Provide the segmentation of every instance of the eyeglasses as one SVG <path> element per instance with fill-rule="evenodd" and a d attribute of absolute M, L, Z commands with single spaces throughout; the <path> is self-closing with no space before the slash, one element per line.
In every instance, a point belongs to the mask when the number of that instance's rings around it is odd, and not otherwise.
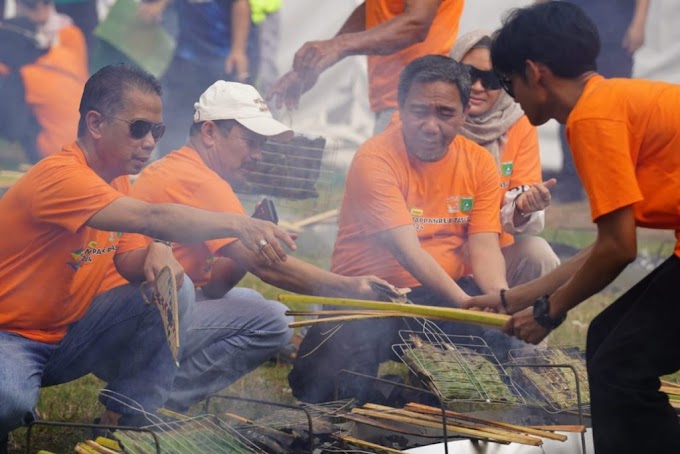
<path fill-rule="evenodd" d="M 162 123 L 154 123 L 150 121 L 141 119 L 127 120 L 119 118 L 107 114 L 99 113 L 103 116 L 127 123 L 129 124 L 129 131 L 132 138 L 138 140 L 144 138 L 150 131 L 154 140 L 158 142 L 163 136 L 167 127 Z"/>
<path fill-rule="evenodd" d="M 515 96 L 512 82 L 511 78 L 507 75 L 496 73 L 497 78 L 500 84 L 500 85 L 510 97 L 515 98 Z"/>
<path fill-rule="evenodd" d="M 469 72 L 471 79 L 472 84 L 479 80 L 485 90 L 499 90 L 502 86 L 496 74 L 493 70 L 486 71 L 478 69 L 473 66 L 469 65 L 465 65 Z"/>

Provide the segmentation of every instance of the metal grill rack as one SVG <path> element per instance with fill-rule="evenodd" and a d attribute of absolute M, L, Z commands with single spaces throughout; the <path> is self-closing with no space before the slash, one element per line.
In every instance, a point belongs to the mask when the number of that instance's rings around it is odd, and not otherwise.
<path fill-rule="evenodd" d="M 192 454 L 197 452 L 233 454 L 260 453 L 264 452 L 240 434 L 218 418 L 211 415 L 205 415 L 174 422 L 155 424 L 144 428 L 154 431 L 162 452 L 176 454 Z M 115 435 L 125 449 L 125 454 L 151 454 L 157 452 L 155 440 L 145 433 L 122 430 L 117 430 Z"/>
<path fill-rule="evenodd" d="M 445 403 L 464 401 L 520 405 L 526 403 L 521 394 L 484 340 L 474 336 L 458 336 L 408 331 L 399 331 L 403 343 L 394 345 L 393 349 L 411 370 L 417 376 Z"/>
<path fill-rule="evenodd" d="M 577 409 L 579 405 L 577 393 L 577 380 L 580 387 L 581 403 L 586 405 L 589 401 L 589 391 L 584 352 L 575 347 L 554 347 L 550 348 L 537 348 L 514 350 L 509 351 L 509 357 L 512 364 L 517 365 L 518 376 L 516 380 L 521 388 L 529 388 L 527 394 L 541 396 L 550 409 L 555 412 Z"/>

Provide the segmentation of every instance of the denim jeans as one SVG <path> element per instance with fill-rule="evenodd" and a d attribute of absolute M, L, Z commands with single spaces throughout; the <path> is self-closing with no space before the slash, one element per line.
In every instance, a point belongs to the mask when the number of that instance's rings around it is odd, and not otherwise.
<path fill-rule="evenodd" d="M 187 340 L 182 349 L 180 364 L 167 407 L 176 410 L 184 410 L 190 406 L 221 390 L 274 356 L 283 346 L 287 345 L 292 336 L 292 330 L 287 326 L 294 319 L 285 315 L 287 307 L 280 303 L 267 300 L 257 291 L 244 288 L 235 288 L 219 299 L 207 299 L 202 293 L 200 289 L 196 289 L 196 299 L 188 329 Z"/>
<path fill-rule="evenodd" d="M 138 285 L 125 285 L 113 289 L 96 297 L 81 320 L 71 325 L 64 339 L 56 344 L 43 343 L 0 330 L 0 437 L 12 430 L 34 419 L 34 409 L 37 402 L 40 388 L 69 382 L 90 373 L 107 382 L 106 389 L 138 403 L 149 412 L 163 405 L 168 396 L 177 370 L 166 341 L 162 322 L 157 308 L 144 302 Z M 194 301 L 194 286 L 187 276 L 179 292 L 180 342 L 186 337 L 186 316 Z M 123 414 L 135 413 L 125 405 L 103 396 L 99 397 L 109 410 Z"/>

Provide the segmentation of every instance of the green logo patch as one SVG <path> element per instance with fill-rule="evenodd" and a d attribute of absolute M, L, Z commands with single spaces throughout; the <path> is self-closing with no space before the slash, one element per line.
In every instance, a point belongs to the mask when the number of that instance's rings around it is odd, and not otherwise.
<path fill-rule="evenodd" d="M 474 198 L 472 197 L 461 197 L 461 203 L 460 207 L 462 212 L 467 212 L 465 213 L 472 211 L 473 207 Z"/>
<path fill-rule="evenodd" d="M 513 162 L 511 161 L 512 162 L 507 162 L 501 163 L 501 169 L 502 175 L 507 176 L 511 176 L 513 172 Z"/>

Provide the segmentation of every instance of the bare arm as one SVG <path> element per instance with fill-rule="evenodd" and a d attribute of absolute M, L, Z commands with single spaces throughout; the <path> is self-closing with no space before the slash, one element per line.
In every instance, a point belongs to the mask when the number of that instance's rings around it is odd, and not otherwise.
<path fill-rule="evenodd" d="M 594 294 L 601 290 L 615 279 L 627 265 L 635 259 L 637 254 L 636 229 L 632 207 L 628 206 L 602 216 L 597 219 L 598 235 L 590 253 L 584 255 L 585 259 L 582 266 L 565 285 L 561 286 L 549 297 L 550 310 L 549 317 L 556 319 Z M 513 315 L 504 328 L 505 331 L 531 343 L 538 343 L 548 334 L 547 330 L 536 323 L 533 317 L 533 307 L 528 307 Z"/>
<path fill-rule="evenodd" d="M 249 63 L 246 51 L 251 21 L 250 12 L 250 8 L 248 0 L 238 0 L 233 2 L 232 8 L 231 27 L 231 47 L 230 52 L 225 61 L 225 70 L 226 74 L 233 74 L 239 82 L 243 82 L 248 78 Z"/>
<path fill-rule="evenodd" d="M 366 8 L 364 3 L 359 4 L 347 19 L 336 35 L 360 32 L 365 30 Z"/>
<path fill-rule="evenodd" d="M 145 281 L 151 284 L 155 282 L 156 275 L 166 266 L 170 266 L 176 279 L 178 286 L 181 286 L 184 274 L 181 266 L 176 260 L 172 252 L 172 248 L 164 244 L 154 242 L 143 248 L 136 249 L 123 253 L 114 256 L 114 263 L 118 272 L 127 280 L 131 282 Z"/>
<path fill-rule="evenodd" d="M 505 261 L 499 246 L 499 235 L 495 233 L 477 233 L 469 236 L 469 253 L 474 280 L 484 293 L 494 293 L 500 291 L 500 289 L 507 288 L 506 271 Z"/>
<path fill-rule="evenodd" d="M 229 291 L 243 278 L 247 271 L 231 259 L 227 257 L 218 257 L 215 261 L 212 266 L 210 279 L 207 284 L 202 287 L 203 292 L 206 297 L 215 299 L 223 297 Z"/>
<path fill-rule="evenodd" d="M 378 297 L 369 284 L 369 280 L 383 282 L 374 276 L 357 277 L 346 277 L 323 270 L 313 265 L 290 256 L 285 264 L 273 267 L 261 263 L 252 259 L 252 257 L 240 242 L 234 242 L 221 249 L 220 254 L 229 258 L 244 269 L 252 273 L 267 283 L 292 292 L 322 296 L 340 296 L 364 299 L 374 299 Z"/>
<path fill-rule="evenodd" d="M 633 18 L 625 35 L 622 45 L 632 55 L 644 44 L 646 31 L 646 24 L 649 7 L 649 0 L 636 0 Z"/>
<path fill-rule="evenodd" d="M 399 263 L 425 287 L 433 291 L 450 302 L 452 306 L 461 307 L 466 307 L 468 296 L 445 271 L 430 254 L 421 247 L 415 228 L 411 225 L 406 225 L 382 232 L 378 234 L 378 240 L 387 246 Z"/>
<path fill-rule="evenodd" d="M 181 243 L 191 243 L 217 238 L 234 237 L 239 238 L 248 249 L 262 259 L 277 261 L 273 254 L 260 254 L 259 240 L 265 240 L 272 248 L 281 260 L 285 260 L 286 254 L 279 240 L 294 250 L 295 244 L 288 234 L 272 223 L 233 214 L 211 212 L 176 204 L 151 204 L 129 197 L 121 197 L 100 210 L 88 220 L 87 225 L 98 230 L 140 233 L 150 237 Z"/>

